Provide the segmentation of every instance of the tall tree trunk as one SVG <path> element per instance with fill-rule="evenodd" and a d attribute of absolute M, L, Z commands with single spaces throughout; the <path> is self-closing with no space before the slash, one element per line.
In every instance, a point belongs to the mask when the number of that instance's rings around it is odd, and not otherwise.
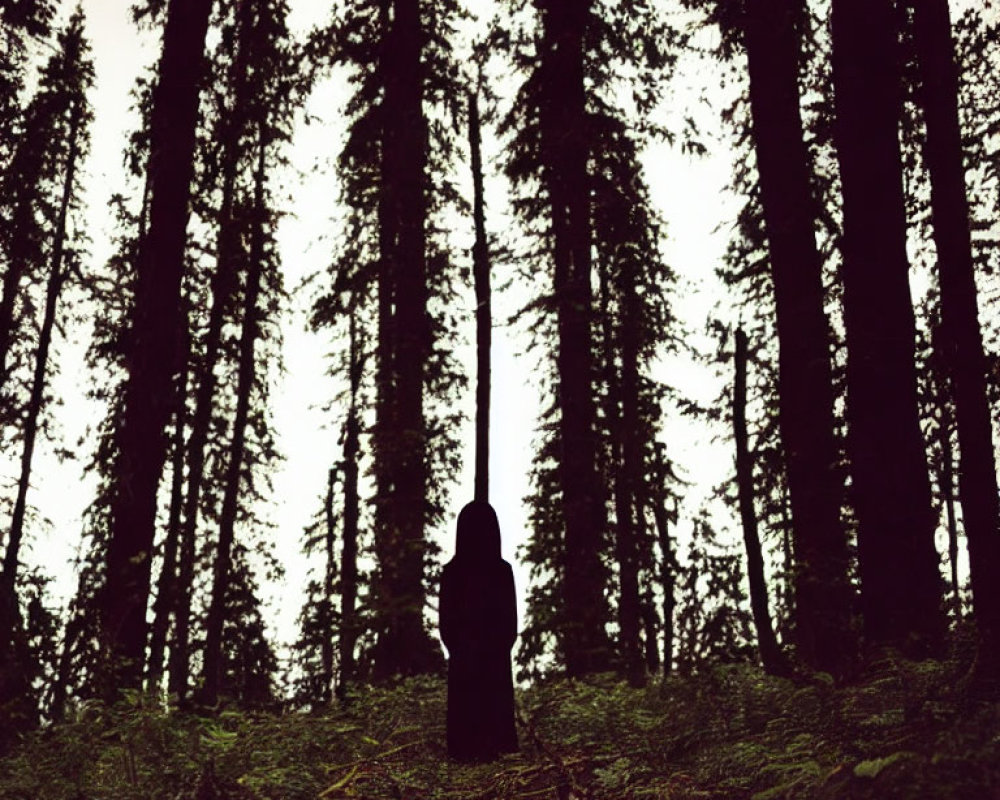
<path fill-rule="evenodd" d="M 611 650 L 605 625 L 610 615 L 606 593 L 606 572 L 600 557 L 606 512 L 600 494 L 594 420 L 592 346 L 591 231 L 584 75 L 584 36 L 590 9 L 590 0 L 568 3 L 557 0 L 535 0 L 543 15 L 541 143 L 547 194 L 550 206 L 553 249 L 553 290 L 557 311 L 557 358 L 560 454 L 559 464 L 565 534 L 562 570 L 562 604 L 565 614 L 561 636 L 564 662 L 569 675 L 575 676 L 608 668 Z"/>
<path fill-rule="evenodd" d="M 146 633 L 146 612 L 150 583 L 150 565 L 155 532 L 156 494 L 165 456 L 164 430 L 172 406 L 171 380 L 178 368 L 181 284 L 198 111 L 198 97 L 204 58 L 204 45 L 211 5 L 210 0 L 169 0 L 163 46 L 151 120 L 151 157 L 152 195 L 149 233 L 141 240 L 129 355 L 129 376 L 126 385 L 124 415 L 120 432 L 115 494 L 112 501 L 112 530 L 108 549 L 106 581 L 101 602 L 103 635 L 111 657 L 115 677 L 106 686 L 110 698 L 121 688 L 138 688 L 141 682 Z"/>
<path fill-rule="evenodd" d="M 379 191 L 377 205 L 379 258 L 377 283 L 378 335 L 376 346 L 376 421 L 372 436 L 374 455 L 373 469 L 376 487 L 375 508 L 375 541 L 376 563 L 373 588 L 375 606 L 374 625 L 378 637 L 384 637 L 383 631 L 391 618 L 388 610 L 394 602 L 391 576 L 395 568 L 396 551 L 395 492 L 397 451 L 398 443 L 395 404 L 395 314 L 396 280 L 395 247 L 398 225 L 394 212 L 396 201 L 393 196 L 393 160 L 396 156 L 395 95 L 387 90 L 383 92 L 380 109 L 380 134 Z M 390 6 L 392 0 L 381 0 L 379 7 L 383 43 L 380 55 L 380 69 L 384 77 L 392 70 Z"/>
<path fill-rule="evenodd" d="M 941 608 L 942 588 L 925 451 L 918 420 L 914 358 L 915 328 L 909 286 L 903 187 L 898 129 L 901 104 L 901 74 L 896 11 L 892 0 L 832 0 L 833 63 L 836 116 L 834 128 L 843 190 L 844 235 L 843 244 L 844 319 L 847 343 L 848 443 L 853 479 L 853 498 L 858 520 L 858 555 L 865 630 L 869 643 L 898 645 L 915 655 L 939 652 L 945 625 Z"/>
<path fill-rule="evenodd" d="M 670 673 L 673 664 L 674 642 L 675 635 L 674 626 L 674 612 L 676 605 L 674 594 L 678 567 L 672 546 L 668 524 L 668 513 L 663 503 L 655 500 L 652 504 L 652 511 L 661 553 L 660 572 L 660 581 L 662 593 L 663 653 L 663 671 L 665 675 Z"/>
<path fill-rule="evenodd" d="M 215 269 L 211 281 L 211 304 L 208 323 L 203 339 L 204 356 L 187 450 L 188 458 L 187 492 L 185 496 L 180 537 L 181 556 L 174 602 L 175 634 L 171 645 L 169 689 L 182 705 L 187 698 L 189 672 L 191 595 L 193 590 L 195 548 L 204 480 L 206 449 L 215 406 L 216 366 L 219 358 L 225 314 L 236 288 L 236 262 L 240 245 L 234 210 L 237 178 L 240 156 L 239 139 L 246 125 L 249 47 L 247 43 L 251 21 L 252 3 L 245 1 L 239 5 L 238 42 L 232 77 L 235 99 L 223 144 L 222 182 Z"/>
<path fill-rule="evenodd" d="M 426 168 L 428 141 L 426 120 L 423 115 L 423 50 L 425 37 L 418 0 L 393 0 L 393 15 L 383 57 L 385 84 L 384 97 L 383 188 L 386 192 L 385 220 L 392 226 L 384 233 L 384 243 L 389 249 L 388 277 L 394 300 L 390 334 L 392 395 L 382 399 L 393 432 L 379 443 L 390 456 L 387 496 L 380 499 L 389 505 L 380 532 L 378 597 L 380 620 L 375 655 L 375 674 L 378 679 L 430 672 L 440 668 L 441 654 L 424 625 L 427 500 L 427 445 L 424 418 L 424 373 L 432 339 L 427 311 L 426 240 Z"/>
<path fill-rule="evenodd" d="M 958 79 L 947 0 L 910 0 L 913 10 L 913 29 L 917 52 L 926 134 L 924 153 L 930 176 L 934 238 L 938 257 L 944 363 L 949 366 L 955 402 L 960 458 L 960 494 L 969 552 L 974 614 L 981 639 L 977 675 L 984 688 L 1000 692 L 1000 505 L 993 448 L 993 434 L 986 384 L 987 369 L 980 329 L 958 109 Z"/>
<path fill-rule="evenodd" d="M 646 671 L 651 675 L 657 674 L 661 664 L 658 639 L 659 631 L 659 620 L 653 603 L 652 594 L 645 595 L 641 607 L 641 615 L 644 643 L 643 651 Z"/>
<path fill-rule="evenodd" d="M 846 534 L 840 520 L 841 482 L 836 473 L 837 452 L 835 447 L 829 323 L 825 314 L 820 255 L 816 247 L 808 152 L 804 143 L 798 86 L 800 59 L 800 24 L 804 24 L 805 3 L 782 0 L 748 0 L 744 16 L 754 140 L 774 288 L 779 348 L 779 424 L 786 457 L 797 562 L 796 581 L 796 642 L 799 656 L 814 668 L 842 675 L 853 659 L 850 626 L 851 593 L 848 577 L 849 559 Z"/>
<path fill-rule="evenodd" d="M 324 704 L 331 703 L 334 677 L 334 646 L 333 603 L 335 576 L 335 524 L 334 497 L 337 468 L 331 468 L 328 473 L 327 492 L 324 505 L 325 519 L 324 552 L 326 558 L 322 600 L 325 610 L 323 617 L 325 626 L 321 647 L 322 688 L 320 700 Z"/>
<path fill-rule="evenodd" d="M 735 373 L 732 406 L 732 413 L 736 454 L 736 466 L 739 507 L 747 556 L 747 570 L 750 589 L 751 608 L 758 637 L 758 647 L 765 671 L 773 675 L 788 674 L 788 665 L 775 637 L 770 616 L 764 564 L 754 504 L 754 489 L 752 469 L 752 457 L 749 450 L 746 417 L 747 373 L 747 339 L 742 329 L 738 328 L 735 333 Z"/>
<path fill-rule="evenodd" d="M 12 731 L 37 722 L 37 710 L 30 696 L 31 688 L 24 677 L 28 672 L 28 647 L 16 589 L 19 558 L 35 442 L 44 399 L 48 358 L 58 301 L 64 278 L 64 254 L 68 211 L 72 201 L 77 160 L 79 153 L 79 134 L 83 110 L 78 99 L 72 106 L 69 133 L 69 147 L 59 208 L 53 240 L 51 261 L 44 312 L 35 357 L 34 373 L 25 422 L 18 487 L 0 575 L 0 726 Z M 0 733 L 0 750 L 6 743 L 6 733 Z"/>
<path fill-rule="evenodd" d="M 953 595 L 953 606 L 957 617 L 961 617 L 962 608 L 958 567 L 958 530 L 955 505 L 954 480 L 954 456 L 951 439 L 951 419 L 942 419 L 939 434 L 942 460 L 940 482 L 945 507 L 948 538 L 948 550 L 950 573 L 950 582 Z"/>
<path fill-rule="evenodd" d="M 265 139 L 263 123 L 261 127 L 253 209 L 254 217 L 246 279 L 237 382 L 237 398 L 232 437 L 226 472 L 222 510 L 220 515 L 219 534 L 214 569 L 211 601 L 207 617 L 204 656 L 204 681 L 202 702 L 209 707 L 217 702 L 220 685 L 222 652 L 222 633 L 231 569 L 233 539 L 241 482 L 246 430 L 255 375 L 254 351 L 259 327 L 258 300 L 265 256 L 264 237 L 265 213 Z"/>
<path fill-rule="evenodd" d="M 490 264 L 485 222 L 484 187 L 481 151 L 481 134 L 477 95 L 469 93 L 469 133 L 473 187 L 473 214 L 475 234 L 473 249 L 473 268 L 476 302 L 477 358 L 475 462 L 474 496 L 475 500 L 488 501 L 489 467 L 489 435 L 491 379 L 491 351 L 492 329 Z"/>
<path fill-rule="evenodd" d="M 621 313 L 618 321 L 621 368 L 621 465 L 616 487 L 615 503 L 618 526 L 617 558 L 619 566 L 620 599 L 618 615 L 625 672 L 632 685 L 642 684 L 644 677 L 640 645 L 640 610 L 638 556 L 642 517 L 639 512 L 638 493 L 644 474 L 640 417 L 639 376 L 639 334 L 637 329 L 642 313 L 635 284 L 635 263 L 628 258 L 621 267 Z"/>
<path fill-rule="evenodd" d="M 360 423 L 358 416 L 357 400 L 363 369 L 362 343 L 358 341 L 356 311 L 352 304 L 350 311 L 350 359 L 349 363 L 350 401 L 346 423 L 343 450 L 344 490 L 344 515 L 341 572 L 341 621 L 339 647 L 340 675 L 338 683 L 338 695 L 342 701 L 346 698 L 347 688 L 355 679 L 355 658 L 354 651 L 358 633 L 356 605 L 358 585 L 358 530 L 359 516 L 358 469 Z"/>
<path fill-rule="evenodd" d="M 157 694 L 163 674 L 165 648 L 170 619 L 175 607 L 177 584 L 177 572 L 184 492 L 184 481 L 187 378 L 188 374 L 187 364 L 190 346 L 190 332 L 185 337 L 183 360 L 184 365 L 177 377 L 172 448 L 171 487 L 166 534 L 164 538 L 162 550 L 162 562 L 153 609 L 154 617 L 150 632 L 149 653 L 147 663 L 147 690 Z"/>
<path fill-rule="evenodd" d="M 30 482 L 33 454 L 44 398 L 48 358 L 58 302 L 64 279 L 64 256 L 68 211 L 72 201 L 79 147 L 79 138 L 82 110 L 78 100 L 72 107 L 69 133 L 69 149 L 64 176 L 63 187 L 54 234 L 45 305 L 36 352 L 32 385 L 25 419 L 19 481 L 0 579 L 3 591 L 13 593 L 15 588 L 26 507 L 26 500 Z"/>

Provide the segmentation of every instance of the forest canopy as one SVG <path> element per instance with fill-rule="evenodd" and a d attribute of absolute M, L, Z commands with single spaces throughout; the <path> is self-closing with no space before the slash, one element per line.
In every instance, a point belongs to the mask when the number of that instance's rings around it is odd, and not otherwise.
<path fill-rule="evenodd" d="M 133 79 L 134 130 L 122 140 L 115 188 L 97 202 L 89 162 L 101 80 L 86 3 L 0 0 L 0 426 L 5 468 L 0 514 L 0 754 L 39 728 L 75 720 L 90 704 L 149 699 L 153 714 L 334 709 L 405 680 L 432 693 L 447 661 L 436 628 L 439 570 L 453 539 L 452 509 L 507 489 L 500 468 L 527 475 L 523 532 L 513 558 L 524 612 L 514 658 L 521 687 L 542 693 L 552 680 L 619 680 L 631 703 L 656 703 L 652 687 L 709 685 L 720 669 L 759 670 L 785 687 L 854 687 L 900 657 L 937 687 L 955 669 L 966 701 L 995 702 L 1000 691 L 1000 504 L 996 474 L 1000 417 L 1000 316 L 996 312 L 1000 228 L 1000 19 L 988 5 L 937 0 L 332 0 L 305 26 L 293 0 L 140 0 L 131 10 L 137 33 L 156 42 L 156 59 Z M 326 387 L 315 515 L 296 543 L 276 521 L 275 477 L 285 460 L 275 408 L 288 403 L 286 338 L 305 325 L 326 354 L 310 379 Z M 682 159 L 732 165 L 725 196 L 711 213 L 725 252 L 705 275 L 669 256 L 672 222 L 658 198 L 694 193 L 671 168 Z M 79 529 L 47 530 L 40 451 L 75 459 L 92 493 Z M 282 228 L 296 213 L 297 160 L 308 137 L 313 168 L 329 167 L 323 229 L 291 245 Z M 276 633 L 267 595 L 284 580 L 285 554 L 301 545 L 309 564 L 296 631 Z M 513 404 L 537 405 L 530 456 L 514 467 L 489 455 L 509 435 L 495 420 Z M 725 463 L 709 493 L 693 489 L 705 470 L 677 432 L 680 422 Z M 101 413 L 78 442 L 68 441 L 62 422 L 84 399 Z M 114 232 L 88 230 L 88 202 L 106 204 Z M 64 605 L 49 590 L 56 570 L 71 571 L 75 590 Z M 497 357 L 497 336 L 517 338 L 521 372 Z M 60 374 L 80 369 L 83 397 L 59 396 Z M 51 537 L 79 554 L 65 567 L 44 557 Z M 716 397 L 691 390 L 692 369 L 715 375 Z M 321 267 L 302 277 L 296 262 L 321 248 Z M 695 91 L 683 79 L 710 75 Z"/>

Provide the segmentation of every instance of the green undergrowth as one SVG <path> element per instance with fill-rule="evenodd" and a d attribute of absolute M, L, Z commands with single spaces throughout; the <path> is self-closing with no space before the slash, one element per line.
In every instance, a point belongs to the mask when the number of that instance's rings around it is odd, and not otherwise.
<path fill-rule="evenodd" d="M 389 689 L 364 689 L 346 707 L 317 713 L 260 714 L 227 710 L 210 717 L 169 711 L 140 696 L 110 707 L 86 703 L 71 721 L 30 734 L 0 764 L 0 797 L 50 800 L 250 800 L 260 798 L 397 798 L 401 800 L 500 798 L 754 798 L 1000 798 L 1000 705 L 965 699 L 961 670 L 948 664 L 884 657 L 856 684 L 838 688 L 819 678 L 805 686 L 767 676 L 749 665 L 721 665 L 694 676 L 666 678 L 637 690 L 609 675 L 537 685 L 518 693 L 520 752 L 489 764 L 470 766 L 449 763 L 444 748 L 445 688 L 439 678 L 412 679 Z"/>

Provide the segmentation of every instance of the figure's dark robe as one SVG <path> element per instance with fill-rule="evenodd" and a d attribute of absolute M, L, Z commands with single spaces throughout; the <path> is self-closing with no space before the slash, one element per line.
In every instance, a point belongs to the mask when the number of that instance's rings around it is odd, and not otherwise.
<path fill-rule="evenodd" d="M 440 632 L 449 655 L 448 667 L 447 741 L 449 756 L 461 761 L 488 761 L 505 752 L 515 752 L 518 748 L 515 723 L 511 652 L 517 633 L 515 589 L 511 565 L 498 557 L 464 557 L 459 546 L 459 554 L 444 567 L 441 582 L 440 605 Z"/>

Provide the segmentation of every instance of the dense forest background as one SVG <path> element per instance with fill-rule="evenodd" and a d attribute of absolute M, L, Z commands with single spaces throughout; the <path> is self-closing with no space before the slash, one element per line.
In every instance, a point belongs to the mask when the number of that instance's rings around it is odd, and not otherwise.
<path fill-rule="evenodd" d="M 0 751 L 124 703 L 147 728 L 221 712 L 282 714 L 376 706 L 399 682 L 434 706 L 446 659 L 436 634 L 436 584 L 465 480 L 477 498 L 494 499 L 505 477 L 490 471 L 498 407 L 537 397 L 530 463 L 501 465 L 528 475 L 525 541 L 517 550 L 525 612 L 515 662 L 524 689 L 544 708 L 546 686 L 596 686 L 634 713 L 666 714 L 652 688 L 720 692 L 719 669 L 803 691 L 849 691 L 903 662 L 923 701 L 950 682 L 965 703 L 994 703 L 1000 690 L 1000 511 L 996 475 L 1000 330 L 997 297 L 1000 124 L 997 17 L 990 5 L 926 0 L 656 0 L 582 1 L 336 0 L 308 31 L 292 33 L 287 0 L 144 0 L 131 13 L 159 56 L 134 81 L 135 130 L 121 145 L 122 180 L 104 200 L 117 219 L 112 242 L 93 242 L 85 200 L 95 201 L 84 162 L 92 145 L 94 64 L 82 5 L 0 0 L 0 436 L 10 479 L 0 502 Z M 300 538 L 312 566 L 292 646 L 277 642 L 264 596 L 283 579 L 273 480 L 282 460 L 275 424 L 290 307 L 307 302 L 311 330 L 325 348 L 323 425 L 336 432 L 322 456 L 314 518 Z M 651 151 L 733 164 L 716 225 L 728 243 L 712 274 L 717 303 L 691 302 L 689 271 L 667 260 L 670 225 L 653 196 L 694 192 Z M 336 176 L 314 242 L 325 266 L 302 277 L 280 235 L 298 179 L 290 157 L 303 137 L 324 143 L 314 157 Z M 90 498 L 81 530 L 47 531 L 36 449 L 83 461 Z M 675 422 L 680 419 L 726 462 L 717 486 L 699 497 Z M 531 391 L 494 366 L 493 333 L 516 331 Z M 78 441 L 69 441 L 60 422 L 83 402 L 102 411 Z M 86 398 L 58 395 L 59 371 L 74 370 L 85 346 Z M 719 375 L 717 397 L 691 391 L 687 361 Z M 318 94 L 337 98 L 338 136 L 310 113 Z M 52 538 L 77 546 L 78 559 L 66 569 L 45 555 Z M 64 607 L 47 587 L 69 568 L 76 588 Z M 530 714 L 520 724 L 539 753 L 553 754 Z M 678 78 L 693 69 L 718 77 L 696 94 Z M 584 797 L 566 757 L 556 756 L 558 779 Z"/>

